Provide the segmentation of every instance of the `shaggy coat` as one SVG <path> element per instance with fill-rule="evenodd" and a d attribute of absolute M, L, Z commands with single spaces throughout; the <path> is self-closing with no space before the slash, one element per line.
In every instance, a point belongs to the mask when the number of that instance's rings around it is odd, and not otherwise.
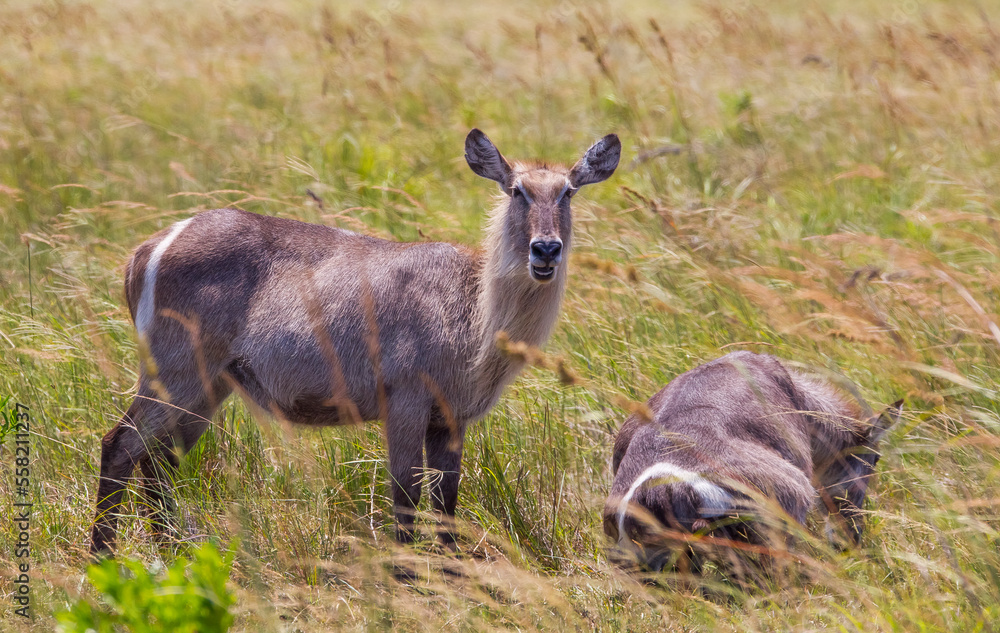
<path fill-rule="evenodd" d="M 808 510 L 818 505 L 823 512 L 840 515 L 853 542 L 859 541 L 863 525 L 861 511 L 878 456 L 877 443 L 898 413 L 899 403 L 874 421 L 862 421 L 858 408 L 824 383 L 787 368 L 774 356 L 734 352 L 678 376 L 647 402 L 654 418 L 647 422 L 635 414 L 622 425 L 614 445 L 612 490 L 604 509 L 604 531 L 624 549 L 633 550 L 644 564 L 658 570 L 676 553 L 676 540 L 663 539 L 664 528 L 683 533 L 700 533 L 760 543 L 775 519 L 787 518 L 804 525 Z M 756 529 L 736 520 L 750 516 L 762 521 Z"/>
<path fill-rule="evenodd" d="M 295 423 L 325 425 L 382 420 L 385 426 L 398 539 L 411 540 L 414 509 L 420 497 L 424 447 L 429 467 L 442 473 L 432 486 L 433 504 L 448 524 L 455 510 L 465 427 L 486 414 L 524 363 L 497 351 L 497 334 L 532 345 L 544 344 L 556 321 L 567 275 L 564 263 L 572 244 L 571 198 L 581 186 L 607 179 L 617 167 L 621 145 L 613 134 L 594 144 L 573 168 L 508 162 L 482 132 L 473 129 L 466 140 L 466 158 L 473 172 L 498 182 L 505 197 L 493 212 L 481 251 L 447 243 L 397 243 L 344 230 L 228 209 L 206 211 L 156 234 L 135 251 L 129 263 L 125 283 L 126 299 L 138 329 L 142 359 L 137 396 L 121 420 L 103 439 L 97 513 L 92 538 L 93 553 L 110 551 L 123 490 L 137 465 L 143 473 L 148 504 L 162 519 L 171 514 L 162 469 L 177 466 L 178 454 L 190 449 L 204 432 L 217 406 L 234 390 L 263 411 Z"/>

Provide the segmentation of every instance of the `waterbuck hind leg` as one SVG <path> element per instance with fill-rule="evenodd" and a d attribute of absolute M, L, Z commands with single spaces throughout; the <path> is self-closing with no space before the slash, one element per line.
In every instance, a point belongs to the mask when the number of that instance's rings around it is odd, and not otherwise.
<path fill-rule="evenodd" d="M 93 526 L 90 551 L 93 556 L 110 554 L 116 537 L 117 525 L 123 494 L 137 462 L 146 456 L 145 445 L 136 427 L 141 421 L 145 411 L 148 407 L 147 401 L 136 398 L 118 424 L 102 438 L 102 445 L 100 475 L 97 498 L 96 518 Z"/>
<path fill-rule="evenodd" d="M 154 533 L 169 529 L 173 506 L 167 471 L 178 466 L 178 452 L 183 453 L 192 447 L 208 426 L 210 417 L 217 404 L 229 393 L 222 381 L 217 381 L 210 399 L 199 384 L 193 385 L 177 380 L 164 383 L 177 386 L 171 393 L 176 394 L 175 401 L 186 403 L 187 407 L 172 403 L 163 402 L 151 387 L 143 381 L 136 397 L 118 424 L 103 438 L 97 512 L 92 533 L 91 554 L 96 556 L 112 553 L 124 492 L 137 465 L 144 475 L 140 490 L 144 497 L 144 511 L 153 521 Z"/>
<path fill-rule="evenodd" d="M 442 473 L 432 483 L 430 493 L 433 506 L 440 516 L 441 523 L 438 534 L 440 540 L 446 547 L 453 548 L 456 542 L 455 527 L 455 513 L 457 504 L 464 436 L 464 430 L 455 423 L 429 427 L 425 439 L 428 468 Z"/>

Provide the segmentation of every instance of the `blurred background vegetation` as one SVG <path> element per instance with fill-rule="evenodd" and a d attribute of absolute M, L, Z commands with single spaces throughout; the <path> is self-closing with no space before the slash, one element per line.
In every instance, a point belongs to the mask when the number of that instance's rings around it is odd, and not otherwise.
<path fill-rule="evenodd" d="M 5 600 L 0 630 L 52 630 L 54 613 L 91 590 L 84 580 L 101 438 L 126 409 L 136 377 L 135 339 L 121 293 L 127 254 L 155 231 L 197 211 L 227 205 L 405 240 L 477 241 L 496 187 L 473 176 L 461 156 L 467 129 L 480 126 L 507 155 L 572 163 L 595 138 L 616 131 L 626 147 L 616 176 L 578 197 L 571 277 L 560 323 L 546 350 L 577 378 L 570 386 L 544 366 L 529 369 L 468 438 L 460 500 L 464 560 L 449 560 L 433 544 L 430 512 L 420 522 L 427 538 L 410 554 L 422 575 L 412 588 L 390 580 L 386 563 L 393 555 L 384 448 L 378 426 L 314 430 L 254 420 L 237 399 L 227 403 L 177 476 L 179 502 L 189 530 L 227 546 L 233 556 L 234 630 L 307 631 L 395 627 L 405 630 L 991 630 L 1000 623 L 1000 553 L 998 549 L 1000 282 L 1000 7 L 976 2 L 586 2 L 420 3 L 410 0 L 345 3 L 242 0 L 148 4 L 131 0 L 8 0 L 0 8 L 0 391 L 31 407 L 33 418 L 33 622 L 20 621 Z M 848 378 L 874 407 L 907 397 L 906 421 L 891 433 L 870 502 L 870 531 L 863 549 L 840 554 L 815 543 L 794 579 L 753 595 L 712 601 L 696 590 L 644 585 L 609 564 L 598 512 L 609 487 L 611 437 L 633 401 L 643 401 L 678 373 L 737 348 L 767 351 Z M 158 551 L 138 518 L 126 522 L 120 552 L 150 565 L 186 550 Z M 14 498 L 10 439 L 0 449 L 0 498 Z M 0 560 L 0 591 L 10 594 L 15 560 Z M 14 525 L 4 522 L 0 541 L 14 543 Z"/>

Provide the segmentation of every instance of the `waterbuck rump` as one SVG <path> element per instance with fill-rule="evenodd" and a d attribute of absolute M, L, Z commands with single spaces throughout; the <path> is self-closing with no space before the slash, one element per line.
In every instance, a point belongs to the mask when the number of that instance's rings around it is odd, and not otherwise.
<path fill-rule="evenodd" d="M 706 549 L 692 546 L 714 540 L 759 553 L 772 546 L 787 548 L 792 525 L 805 525 L 808 511 L 815 508 L 841 525 L 851 543 L 859 543 L 863 528 L 862 508 L 878 458 L 878 442 L 899 416 L 901 400 L 880 415 L 862 419 L 861 407 L 823 381 L 791 368 L 775 357 L 740 350 L 680 374 L 647 402 L 653 419 L 632 415 L 621 427 L 613 448 L 613 484 L 603 512 L 605 532 L 618 544 L 619 553 L 633 556 L 642 566 L 657 571 L 669 566 L 698 570 Z"/>

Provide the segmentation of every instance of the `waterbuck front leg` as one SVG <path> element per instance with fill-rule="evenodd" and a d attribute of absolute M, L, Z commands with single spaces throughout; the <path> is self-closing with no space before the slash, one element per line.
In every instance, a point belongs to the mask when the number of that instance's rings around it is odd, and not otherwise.
<path fill-rule="evenodd" d="M 429 402 L 424 398 L 396 392 L 389 400 L 386 424 L 387 447 L 394 513 L 396 524 L 396 540 L 402 544 L 412 543 L 414 539 L 414 525 L 417 506 L 421 497 L 423 456 L 423 441 L 429 424 L 431 407 Z"/>
<path fill-rule="evenodd" d="M 433 425 L 429 427 L 425 438 L 428 468 L 441 472 L 432 484 L 430 493 L 433 506 L 440 516 L 441 525 L 438 534 L 441 541 L 446 547 L 453 549 L 456 541 L 455 528 L 455 513 L 457 504 L 465 428 L 454 422 L 449 424 Z"/>

